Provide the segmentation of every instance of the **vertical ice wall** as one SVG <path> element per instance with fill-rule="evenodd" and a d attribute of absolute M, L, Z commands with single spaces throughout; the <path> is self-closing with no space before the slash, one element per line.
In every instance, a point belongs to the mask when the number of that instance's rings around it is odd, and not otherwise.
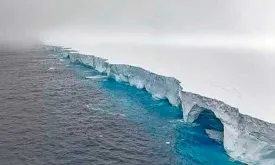
<path fill-rule="evenodd" d="M 123 64 L 109 64 L 106 59 L 104 59 L 90 55 L 86 55 L 78 53 L 70 49 L 52 46 L 45 46 L 46 49 L 60 54 L 65 58 L 69 58 L 71 62 L 76 62 L 93 68 L 102 73 L 107 74 L 107 76 L 121 82 L 126 82 L 139 88 L 144 88 L 156 98 L 166 99 L 173 105 L 178 107 L 182 106 L 184 119 L 187 122 L 194 122 L 199 116 L 202 111 L 206 109 L 212 111 L 216 117 L 220 120 L 224 127 L 223 144 L 227 153 L 233 158 L 249 164 L 262 165 L 275 165 L 275 125 L 240 113 L 237 108 L 232 107 L 220 101 L 202 96 L 192 93 L 183 91 L 179 81 L 175 78 L 162 76 L 155 74 L 141 68 Z"/>

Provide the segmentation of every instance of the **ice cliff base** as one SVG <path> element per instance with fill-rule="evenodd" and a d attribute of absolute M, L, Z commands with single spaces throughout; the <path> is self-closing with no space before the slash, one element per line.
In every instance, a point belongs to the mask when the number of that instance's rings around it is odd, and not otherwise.
<path fill-rule="evenodd" d="M 69 58 L 71 62 L 78 63 L 91 67 L 113 79 L 120 82 L 126 82 L 138 88 L 144 88 L 156 98 L 163 99 L 167 99 L 173 106 L 182 107 L 183 111 L 184 121 L 189 122 L 194 122 L 205 109 L 213 112 L 216 118 L 220 120 L 223 126 L 223 136 L 219 135 L 214 138 L 223 138 L 222 142 L 227 153 L 234 159 L 252 165 L 275 165 L 275 124 L 268 123 L 258 119 L 239 113 L 238 109 L 230 106 L 220 101 L 202 96 L 192 93 L 183 91 L 180 83 L 177 79 L 170 77 L 166 77 L 152 73 L 141 68 L 123 64 L 109 64 L 106 59 L 104 59 L 90 55 L 81 54 L 71 49 L 53 46 L 44 46 L 46 50 L 57 53 L 65 58 Z M 214 133 L 210 130 L 206 130 L 207 133 Z"/>

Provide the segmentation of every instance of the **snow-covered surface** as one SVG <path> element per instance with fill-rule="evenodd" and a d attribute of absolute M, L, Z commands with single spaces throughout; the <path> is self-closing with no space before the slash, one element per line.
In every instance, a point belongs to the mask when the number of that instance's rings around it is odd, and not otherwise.
<path fill-rule="evenodd" d="M 220 101 L 195 94 L 188 92 L 182 92 L 181 100 L 182 102 L 183 112 L 185 121 L 190 122 L 195 121 L 202 111 L 206 109 L 212 111 L 215 115 L 220 120 L 224 127 L 223 143 L 224 147 L 228 154 L 233 158 L 249 164 L 258 165 L 264 165 L 268 164 L 273 165 L 275 164 L 275 125 L 270 123 L 265 122 L 249 116 L 239 113 L 238 109 L 230 106 Z"/>
<path fill-rule="evenodd" d="M 173 77 L 180 81 L 183 90 L 219 100 L 239 109 L 241 113 L 269 122 L 275 123 L 275 78 L 274 74 L 275 66 L 275 54 L 258 50 L 220 48 L 206 47 L 186 47 L 178 44 L 161 44 L 160 42 L 150 41 L 150 38 L 139 39 L 135 35 L 133 40 L 138 40 L 138 42 L 129 41 L 130 36 L 126 39 L 121 36 L 121 42 L 116 42 L 107 38 L 108 42 L 99 38 L 93 38 L 88 35 L 85 38 L 83 34 L 81 36 L 61 35 L 46 39 L 46 44 L 65 46 L 70 47 L 84 54 L 92 54 L 108 60 L 111 64 L 126 64 L 143 68 L 157 74 L 169 77 Z"/>
<path fill-rule="evenodd" d="M 177 106 L 181 103 L 183 110 L 183 114 L 185 122 L 194 122 L 203 110 L 211 110 L 215 115 L 220 120 L 224 127 L 223 141 L 224 147 L 228 154 L 233 158 L 249 164 L 270 165 L 275 164 L 275 125 L 243 114 L 239 113 L 238 109 L 231 106 L 221 101 L 185 91 L 183 91 L 179 81 L 172 77 L 167 77 L 160 75 L 158 75 L 138 67 L 122 64 L 111 64 L 105 59 L 91 55 L 89 55 L 73 52 L 72 53 L 66 49 L 65 50 L 58 47 L 46 47 L 46 49 L 57 52 L 70 59 L 71 62 L 81 63 L 94 68 L 100 72 L 107 74 L 107 76 L 113 78 L 118 81 L 126 82 L 139 88 L 144 88 L 156 98 L 167 99 L 172 105 Z M 213 137 L 213 132 L 209 134 L 212 139 Z"/>

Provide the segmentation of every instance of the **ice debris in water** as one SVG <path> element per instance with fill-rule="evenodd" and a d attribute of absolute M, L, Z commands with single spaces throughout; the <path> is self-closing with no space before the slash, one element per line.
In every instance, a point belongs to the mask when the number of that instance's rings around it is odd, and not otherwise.
<path fill-rule="evenodd" d="M 46 70 L 50 71 L 48 70 L 54 70 L 56 68 L 53 67 L 51 67 Z"/>
<path fill-rule="evenodd" d="M 89 79 L 98 79 L 107 78 L 107 76 L 103 76 L 98 75 L 94 76 L 87 76 L 84 78 Z"/>
<path fill-rule="evenodd" d="M 105 59 L 91 55 L 82 54 L 72 50 L 69 51 L 61 47 L 51 46 L 45 46 L 45 49 L 57 53 L 70 60 L 71 62 L 91 67 L 98 71 L 119 82 L 125 82 L 140 89 L 144 88 L 147 91 L 152 94 L 154 98 L 163 99 L 167 99 L 171 105 L 183 108 L 183 118 L 185 122 L 190 123 L 194 122 L 205 109 L 212 111 L 216 117 L 220 120 L 224 128 L 223 137 L 223 144 L 226 151 L 232 158 L 248 164 L 256 165 L 275 165 L 275 124 L 269 123 L 240 113 L 238 109 L 218 100 L 206 97 L 189 92 L 182 91 L 181 82 L 172 77 L 167 77 L 155 74 L 142 68 L 123 64 L 111 64 Z M 214 134 L 211 133 L 208 135 L 214 137 Z"/>

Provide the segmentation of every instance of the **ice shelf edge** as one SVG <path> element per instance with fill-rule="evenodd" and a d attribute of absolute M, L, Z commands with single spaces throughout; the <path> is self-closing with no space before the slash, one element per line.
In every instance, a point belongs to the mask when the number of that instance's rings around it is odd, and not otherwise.
<path fill-rule="evenodd" d="M 189 122 L 194 122 L 203 110 L 211 110 L 219 120 L 220 120 L 224 127 L 224 135 L 223 144 L 225 149 L 229 156 L 235 159 L 248 164 L 263 165 L 275 165 L 275 124 L 269 123 L 240 113 L 238 109 L 218 100 L 209 98 L 189 92 L 182 91 L 182 88 L 179 81 L 172 77 L 167 77 L 155 74 L 141 68 L 124 64 L 111 64 L 105 59 L 91 55 L 82 54 L 70 49 L 62 47 L 45 45 L 44 48 L 49 51 L 57 53 L 61 55 L 65 58 L 69 58 L 70 62 L 76 62 L 93 68 L 100 72 L 105 74 L 109 77 L 114 79 L 119 82 L 126 82 L 138 88 L 143 88 L 157 98 L 162 99 L 166 99 L 174 106 L 181 107 L 183 111 L 184 121 Z"/>

